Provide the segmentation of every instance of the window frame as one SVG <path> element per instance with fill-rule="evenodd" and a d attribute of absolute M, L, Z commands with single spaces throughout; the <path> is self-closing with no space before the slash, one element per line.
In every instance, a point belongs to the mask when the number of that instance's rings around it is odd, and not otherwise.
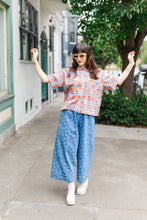
<path fill-rule="evenodd" d="M 34 48 L 38 48 L 38 12 L 31 3 L 27 0 L 19 0 L 19 12 L 20 16 L 19 23 L 20 41 L 20 60 L 23 61 L 31 61 L 31 54 L 30 49 L 36 47 Z"/>
<path fill-rule="evenodd" d="M 5 96 L 8 95 L 8 77 L 7 62 L 7 29 L 6 14 L 6 7 L 0 3 L 0 8 L 2 8 L 3 12 L 4 20 L 4 25 L 3 23 L 4 27 L 4 28 L 3 32 L 4 30 L 4 36 L 3 34 L 4 40 L 4 52 L 3 50 L 4 54 L 4 90 L 0 91 L 0 98 Z"/>

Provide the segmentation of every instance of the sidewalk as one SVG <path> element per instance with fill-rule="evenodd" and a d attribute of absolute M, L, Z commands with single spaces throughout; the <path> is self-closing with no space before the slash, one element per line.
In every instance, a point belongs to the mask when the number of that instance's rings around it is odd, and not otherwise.
<path fill-rule="evenodd" d="M 55 136 L 58 124 L 60 111 L 63 101 L 63 94 L 59 92 L 59 96 L 55 98 L 55 103 L 44 105 L 42 110 L 35 119 L 28 123 L 22 128 L 12 137 L 7 140 L 4 144 L 0 146 L 0 220 L 73 220 L 77 219 L 84 220 L 147 220 L 147 129 L 133 128 L 127 128 L 112 126 L 96 125 L 94 154 L 89 177 L 89 187 L 86 195 L 80 196 L 76 195 L 76 205 L 72 207 L 65 205 L 65 199 L 67 187 L 66 183 L 59 181 L 50 178 L 50 173 Z"/>

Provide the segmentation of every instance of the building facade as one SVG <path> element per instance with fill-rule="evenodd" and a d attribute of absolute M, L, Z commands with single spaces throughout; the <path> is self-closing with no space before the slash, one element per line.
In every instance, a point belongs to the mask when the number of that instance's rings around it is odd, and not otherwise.
<path fill-rule="evenodd" d="M 70 67 L 72 64 L 72 51 L 74 47 L 78 42 L 79 41 L 78 34 L 78 16 L 74 15 L 73 15 L 68 11 L 67 10 L 62 12 L 63 16 L 63 20 L 62 21 L 63 25 L 62 40 L 62 68 L 66 67 Z M 57 90 L 62 91 L 63 91 L 63 87 L 62 87 Z"/>
<path fill-rule="evenodd" d="M 11 134 L 15 131 L 14 124 L 14 96 L 13 65 L 13 44 L 12 37 L 13 33 L 12 28 L 12 2 L 11 0 L 3 1 L 0 0 L 0 49 L 0 100 L 0 133 L 7 130 L 7 134 Z"/>
<path fill-rule="evenodd" d="M 46 101 L 51 103 L 56 92 L 52 90 L 49 84 L 42 84 L 35 71 L 34 66 L 31 60 L 30 48 L 35 47 L 39 49 L 39 61 L 42 68 L 47 74 L 53 73 L 62 68 L 62 33 L 64 28 L 63 15 L 62 11 L 68 8 L 68 4 L 64 4 L 59 0 L 16 0 L 0 0 L 0 28 L 0 49 L 1 47 L 0 54 L 0 144 L 9 136 L 38 114 L 42 107 L 42 102 Z"/>
<path fill-rule="evenodd" d="M 68 11 L 63 11 L 63 24 L 64 26 L 62 36 L 62 67 L 66 67 L 71 66 L 72 62 L 72 51 L 74 47 L 78 42 L 78 16 L 74 15 L 73 15 Z"/>

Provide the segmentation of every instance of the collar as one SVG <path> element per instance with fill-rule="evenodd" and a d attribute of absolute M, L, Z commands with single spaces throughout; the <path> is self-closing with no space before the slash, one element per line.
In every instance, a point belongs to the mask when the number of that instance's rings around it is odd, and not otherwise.
<path fill-rule="evenodd" d="M 77 70 L 83 70 L 88 71 L 88 69 L 86 68 L 81 68 L 78 64 Z"/>

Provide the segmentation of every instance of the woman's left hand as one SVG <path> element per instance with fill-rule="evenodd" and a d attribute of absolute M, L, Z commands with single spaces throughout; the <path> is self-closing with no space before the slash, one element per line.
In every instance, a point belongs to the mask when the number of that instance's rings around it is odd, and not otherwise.
<path fill-rule="evenodd" d="M 134 61 L 135 51 L 133 51 L 129 53 L 128 56 L 129 63 L 134 65 L 136 63 Z"/>
<path fill-rule="evenodd" d="M 36 48 L 33 48 L 29 51 L 33 54 L 32 61 L 35 63 L 37 60 L 38 54 L 38 50 Z"/>

